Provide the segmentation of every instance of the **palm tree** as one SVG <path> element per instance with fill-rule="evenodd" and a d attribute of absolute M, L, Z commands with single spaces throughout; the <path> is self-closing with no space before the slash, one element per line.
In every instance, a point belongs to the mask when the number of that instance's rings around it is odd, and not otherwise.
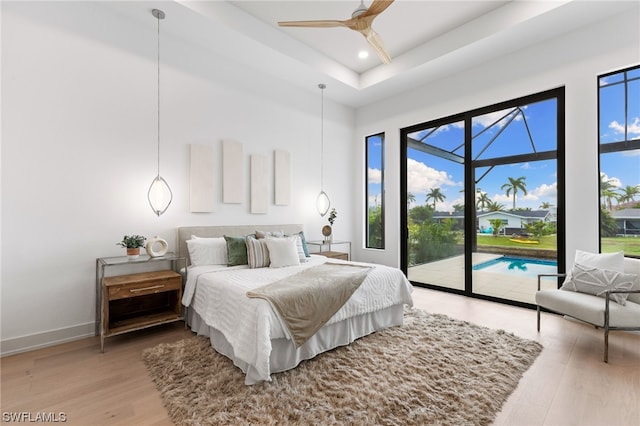
<path fill-rule="evenodd" d="M 487 206 L 490 201 L 491 201 L 487 195 L 486 193 L 479 193 L 476 203 L 477 203 L 477 207 L 481 210 L 484 210 Z"/>
<path fill-rule="evenodd" d="M 440 188 L 433 188 L 431 191 L 426 194 L 426 199 L 425 201 L 433 200 L 433 210 L 435 211 L 437 202 L 443 202 L 446 197 L 440 190 Z"/>
<path fill-rule="evenodd" d="M 497 202 L 496 202 L 489 200 L 489 201 L 487 204 L 487 211 L 493 212 L 498 211 L 504 211 L 504 205 Z"/>
<path fill-rule="evenodd" d="M 506 195 L 508 196 L 512 193 L 513 203 L 513 211 L 516 207 L 516 195 L 519 189 L 523 191 L 524 195 L 527 195 L 526 185 L 525 181 L 526 177 L 522 176 L 516 179 L 508 177 L 509 182 L 502 185 L 501 188 L 502 190 L 506 189 Z"/>
<path fill-rule="evenodd" d="M 620 203 L 621 202 L 630 202 L 628 201 L 634 202 L 635 200 L 635 196 L 640 194 L 640 187 L 638 186 L 632 186 L 628 185 L 622 189 L 622 193 L 619 198 Z"/>
<path fill-rule="evenodd" d="M 549 202 L 542 202 L 540 206 L 541 209 L 549 209 L 554 205 Z"/>
<path fill-rule="evenodd" d="M 606 204 L 603 204 L 603 207 L 607 208 L 611 212 L 613 208 L 611 200 L 614 199 L 618 199 L 619 195 L 615 190 L 616 186 L 613 184 L 611 179 L 605 180 L 605 176 L 602 172 L 600 175 L 600 197 L 605 199 Z"/>
<path fill-rule="evenodd" d="M 407 195 L 407 205 L 410 205 L 411 203 L 415 203 L 416 200 L 415 195 L 410 192 L 408 192 Z"/>

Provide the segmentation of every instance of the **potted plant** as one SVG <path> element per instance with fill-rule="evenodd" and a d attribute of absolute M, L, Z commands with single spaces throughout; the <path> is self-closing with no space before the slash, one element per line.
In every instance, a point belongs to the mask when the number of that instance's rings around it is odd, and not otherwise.
<path fill-rule="evenodd" d="M 331 226 L 333 226 L 334 223 L 336 218 L 337 218 L 337 212 L 335 208 L 333 208 L 330 213 L 329 216 L 328 220 Z"/>
<path fill-rule="evenodd" d="M 322 229 L 322 233 L 325 238 L 324 242 L 326 243 L 330 243 L 332 239 L 332 227 L 337 217 L 337 212 L 335 208 L 333 208 L 330 212 L 328 219 L 330 225 L 325 225 Z"/>
<path fill-rule="evenodd" d="M 140 253 L 140 248 L 144 247 L 146 238 L 144 236 L 136 235 L 124 235 L 122 241 L 116 244 L 127 249 L 127 257 L 130 259 L 134 259 L 138 257 Z"/>

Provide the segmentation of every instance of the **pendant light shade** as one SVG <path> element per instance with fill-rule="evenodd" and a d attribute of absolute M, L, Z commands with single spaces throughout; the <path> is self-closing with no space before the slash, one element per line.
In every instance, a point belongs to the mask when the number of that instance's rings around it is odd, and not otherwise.
<path fill-rule="evenodd" d="M 328 196 L 322 189 L 316 200 L 316 207 L 319 214 L 323 217 L 326 215 L 329 210 L 330 206 L 330 201 Z"/>
<path fill-rule="evenodd" d="M 165 179 L 161 177 L 160 172 L 160 20 L 165 19 L 165 12 L 153 8 L 152 13 L 157 20 L 158 41 L 157 56 L 157 142 L 157 175 L 152 182 L 148 191 L 148 201 L 154 213 L 158 216 L 162 215 L 168 208 L 172 200 L 172 192 L 168 184 Z"/>
<path fill-rule="evenodd" d="M 319 84 L 318 86 L 321 90 L 321 190 L 316 200 L 316 207 L 319 214 L 323 217 L 328 213 L 330 206 L 330 200 L 327 194 L 323 189 L 323 164 L 324 150 L 323 123 L 324 125 L 323 108 L 324 90 L 327 86 L 324 84 Z"/>
<path fill-rule="evenodd" d="M 172 193 L 170 188 L 165 179 L 158 175 L 152 182 L 148 192 L 148 198 L 151 208 L 158 217 L 167 210 L 172 200 Z"/>

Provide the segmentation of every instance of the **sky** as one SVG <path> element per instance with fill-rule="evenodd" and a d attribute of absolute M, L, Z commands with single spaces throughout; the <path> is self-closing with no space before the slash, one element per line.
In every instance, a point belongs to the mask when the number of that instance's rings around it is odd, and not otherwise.
<path fill-rule="evenodd" d="M 518 109 L 509 109 L 473 118 L 472 158 L 488 159 L 520 154 L 531 154 L 535 148 L 536 152 L 552 151 L 557 149 L 556 132 L 556 103 L 555 98 L 522 106 Z M 512 193 L 509 197 L 501 187 L 512 178 L 525 177 L 527 196 L 519 189 L 516 200 L 516 208 L 538 209 L 545 202 L 557 207 L 557 162 L 552 160 L 497 166 L 480 179 L 488 168 L 476 168 L 477 189 L 487 194 L 488 198 L 503 205 L 505 209 L 511 209 L 513 205 Z M 464 204 L 464 170 L 462 164 L 409 148 L 407 155 L 407 189 L 417 200 L 409 207 L 426 204 L 426 194 L 434 188 L 439 188 L 446 198 L 436 204 L 437 211 L 452 211 L 454 204 Z M 625 122 L 628 139 L 640 139 L 640 80 L 630 81 L 627 92 L 634 95 L 627 98 L 627 118 L 624 112 L 624 85 L 604 85 L 620 80 L 613 77 L 608 80 L 601 79 L 600 102 L 600 142 L 605 143 L 624 140 Z M 601 157 L 601 171 L 612 184 L 619 188 L 640 185 L 640 150 L 622 153 L 606 154 Z M 415 139 L 420 139 L 430 132 L 423 142 L 463 157 L 464 123 L 454 123 L 435 129 L 428 129 L 409 135 Z M 380 159 L 380 138 L 370 137 L 368 162 L 369 194 L 369 205 L 379 202 L 381 166 Z M 640 69 L 638 69 L 628 77 L 640 77 Z"/>

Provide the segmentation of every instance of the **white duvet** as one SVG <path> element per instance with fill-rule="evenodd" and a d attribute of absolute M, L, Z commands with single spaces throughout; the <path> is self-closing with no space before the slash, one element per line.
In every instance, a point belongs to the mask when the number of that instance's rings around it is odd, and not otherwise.
<path fill-rule="evenodd" d="M 263 299 L 248 298 L 245 292 L 278 280 L 329 260 L 323 256 L 312 255 L 308 262 L 297 266 L 281 268 L 266 268 L 250 269 L 246 265 L 230 267 L 215 265 L 189 267 L 182 303 L 197 312 L 207 325 L 221 332 L 233 348 L 235 357 L 253 366 L 263 380 L 270 380 L 270 368 L 271 340 L 279 338 L 291 339 L 269 302 Z M 373 267 L 362 284 L 354 293 L 344 306 L 326 324 L 332 324 L 359 315 L 376 311 L 400 304 L 413 305 L 411 294 L 412 288 L 404 274 L 398 269 L 380 265 L 366 264 Z M 340 260 L 330 259 L 331 262 L 345 262 Z"/>

